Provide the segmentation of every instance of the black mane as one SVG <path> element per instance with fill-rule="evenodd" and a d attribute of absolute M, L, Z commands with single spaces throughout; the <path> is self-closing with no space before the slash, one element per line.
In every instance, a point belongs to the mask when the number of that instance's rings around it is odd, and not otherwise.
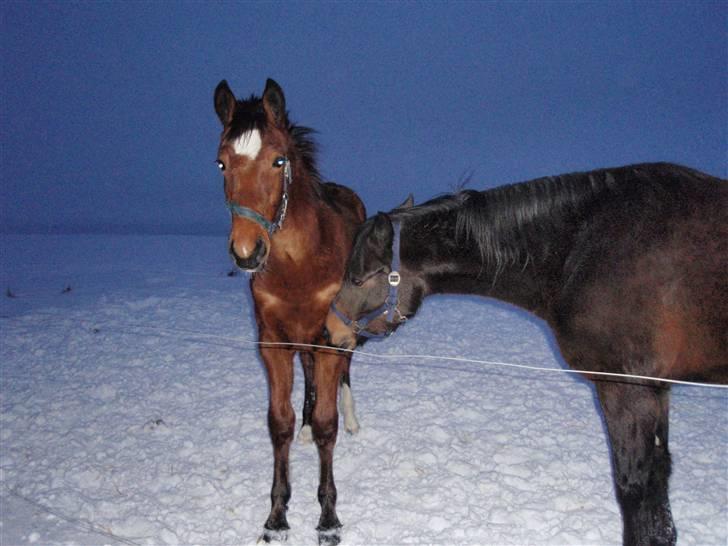
<path fill-rule="evenodd" d="M 409 222 L 415 223 L 423 236 L 437 226 L 454 230 L 454 240 L 465 247 L 474 244 L 483 264 L 494 264 L 498 270 L 506 265 L 530 259 L 528 240 L 546 232 L 561 232 L 565 221 L 574 224 L 586 221 L 592 208 L 612 196 L 630 197 L 633 203 L 647 202 L 651 196 L 663 193 L 666 188 L 679 185 L 681 180 L 710 177 L 688 168 L 672 164 L 658 163 L 636 165 L 546 177 L 484 191 L 467 190 L 435 198 L 421 205 L 405 209 L 394 209 L 392 214 Z"/>

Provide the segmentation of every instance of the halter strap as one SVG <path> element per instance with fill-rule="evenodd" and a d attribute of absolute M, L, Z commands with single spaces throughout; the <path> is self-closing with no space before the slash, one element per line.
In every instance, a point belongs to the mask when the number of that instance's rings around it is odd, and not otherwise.
<path fill-rule="evenodd" d="M 233 215 L 249 219 L 259 224 L 271 235 L 277 230 L 281 228 L 286 216 L 288 203 L 288 191 L 289 187 L 292 182 L 292 172 L 290 164 L 290 159 L 284 157 L 283 174 L 283 187 L 280 202 L 274 220 L 271 222 L 258 212 L 248 207 L 229 201 L 225 202 L 227 207 Z"/>
<path fill-rule="evenodd" d="M 401 267 L 400 253 L 401 225 L 400 221 L 396 219 L 392 222 L 394 232 L 392 246 L 392 259 L 390 271 L 388 277 L 389 291 L 384 303 L 356 320 L 350 319 L 336 307 L 336 298 L 330 305 L 331 310 L 344 324 L 352 329 L 355 334 L 367 338 L 381 339 L 390 335 L 393 330 L 389 329 L 385 334 L 372 333 L 366 329 L 369 323 L 385 314 L 388 325 L 396 325 L 395 315 L 399 315 L 400 319 L 404 320 L 398 309 L 399 300 L 398 293 L 398 287 L 401 281 L 401 275 L 399 271 Z"/>
<path fill-rule="evenodd" d="M 263 226 L 268 233 L 271 234 L 275 231 L 274 224 L 268 220 L 256 211 L 250 208 L 242 206 L 229 200 L 226 204 L 231 213 L 237 216 L 247 218 Z"/>
<path fill-rule="evenodd" d="M 394 229 L 392 248 L 392 260 L 390 273 L 388 275 L 389 290 L 388 295 L 385 301 L 386 309 L 386 313 L 388 317 L 388 322 L 394 322 L 392 318 L 397 309 L 398 301 L 398 287 L 401 281 L 401 276 L 399 272 L 401 267 L 400 254 L 401 224 L 399 220 L 393 220 L 393 231 Z"/>

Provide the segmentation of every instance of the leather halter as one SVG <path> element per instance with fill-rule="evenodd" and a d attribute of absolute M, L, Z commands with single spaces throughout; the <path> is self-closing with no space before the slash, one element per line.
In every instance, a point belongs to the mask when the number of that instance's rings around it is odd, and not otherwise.
<path fill-rule="evenodd" d="M 398 287 L 402 279 L 399 271 L 401 267 L 400 252 L 400 239 L 401 225 L 399 220 L 392 220 L 394 233 L 392 245 L 392 261 L 388 277 L 389 291 L 384 303 L 356 320 L 351 319 L 336 307 L 336 297 L 330 306 L 331 311 L 347 326 L 351 328 L 355 335 L 360 335 L 367 338 L 381 339 L 390 335 L 394 331 L 394 327 L 407 320 L 399 310 Z M 382 316 L 386 316 L 388 327 L 386 333 L 378 334 L 367 330 L 367 326 L 373 321 Z"/>
<path fill-rule="evenodd" d="M 292 182 L 292 173 L 289 159 L 283 156 L 283 186 L 281 198 L 276 214 L 272 222 L 258 212 L 250 208 L 238 204 L 231 201 L 226 201 L 226 205 L 230 212 L 234 215 L 252 220 L 262 226 L 270 236 L 277 230 L 281 228 L 286 215 L 288 202 L 288 191 L 289 187 Z"/>

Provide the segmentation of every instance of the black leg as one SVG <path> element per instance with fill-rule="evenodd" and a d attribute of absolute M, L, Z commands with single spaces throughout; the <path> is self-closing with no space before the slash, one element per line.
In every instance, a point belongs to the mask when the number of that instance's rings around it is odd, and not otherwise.
<path fill-rule="evenodd" d="M 299 353 L 304 374 L 304 403 L 302 413 L 302 425 L 299 433 L 298 440 L 302 443 L 311 443 L 313 439 L 311 430 L 313 409 L 315 402 L 316 394 L 316 390 L 314 382 L 314 361 L 312 353 L 304 352 Z"/>
<path fill-rule="evenodd" d="M 677 536 L 672 517 L 668 496 L 668 482 L 671 471 L 671 462 L 668 447 L 668 422 L 669 390 L 623 383 L 600 381 L 596 385 L 607 425 L 610 441 L 615 488 L 623 519 L 623 545 L 628 546 L 674 546 Z"/>

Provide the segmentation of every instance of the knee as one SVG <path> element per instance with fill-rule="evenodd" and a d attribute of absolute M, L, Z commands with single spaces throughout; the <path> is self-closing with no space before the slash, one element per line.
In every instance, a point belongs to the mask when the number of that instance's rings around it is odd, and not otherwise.
<path fill-rule="evenodd" d="M 314 411 L 312 422 L 312 430 L 316 443 L 326 443 L 331 441 L 335 441 L 338 430 L 338 413 L 335 405 L 325 410 L 318 407 Z"/>
<path fill-rule="evenodd" d="M 272 441 L 275 445 L 291 440 L 294 434 L 295 422 L 295 414 L 292 408 L 270 408 L 268 415 L 268 425 Z"/>

